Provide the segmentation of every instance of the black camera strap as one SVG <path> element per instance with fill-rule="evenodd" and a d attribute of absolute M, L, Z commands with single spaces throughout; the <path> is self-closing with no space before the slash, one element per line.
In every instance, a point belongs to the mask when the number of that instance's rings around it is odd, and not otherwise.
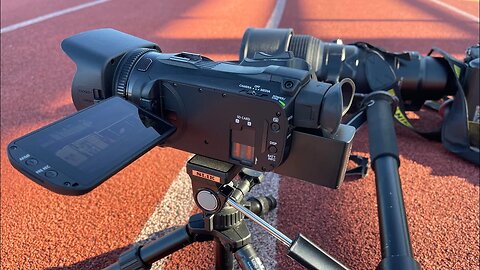
<path fill-rule="evenodd" d="M 406 112 L 404 103 L 401 97 L 400 88 L 401 90 L 401 81 L 393 85 L 386 91 L 393 96 L 397 96 L 399 100 L 398 105 L 395 111 L 394 116 L 397 121 L 404 126 L 414 131 L 425 138 L 431 140 L 441 141 L 441 126 L 432 131 L 422 131 L 417 128 L 410 122 Z M 427 108 L 433 109 L 430 105 Z"/>
<path fill-rule="evenodd" d="M 453 57 L 443 50 L 435 47 L 431 49 L 428 55 L 431 55 L 434 51 L 443 56 L 450 66 L 454 78 L 452 79 L 453 83 L 452 87 L 455 87 L 456 93 L 454 98 L 450 106 L 448 113 L 445 114 L 441 132 L 442 143 L 446 149 L 477 165 L 480 165 L 480 156 L 479 149 L 474 147 L 470 146 L 469 130 L 467 101 L 466 99 L 465 92 L 460 81 L 465 74 L 467 69 L 466 65 Z"/>
<path fill-rule="evenodd" d="M 389 52 L 381 48 L 376 47 L 368 43 L 362 42 L 357 42 L 352 45 L 354 45 L 362 48 L 368 52 L 365 56 L 364 62 L 366 63 L 366 73 L 367 79 L 372 91 L 386 91 L 393 96 L 396 96 L 399 100 L 398 105 L 394 113 L 394 118 L 402 125 L 414 131 L 418 134 L 430 140 L 441 141 L 441 127 L 429 132 L 418 130 L 409 120 L 407 116 L 405 107 L 400 90 L 401 88 L 402 81 L 397 79 L 395 73 L 389 63 L 393 60 L 390 58 L 396 58 L 408 60 L 411 60 L 412 55 L 407 52 L 399 53 Z"/>
<path fill-rule="evenodd" d="M 442 56 L 450 66 L 451 71 L 449 75 L 450 87 L 453 87 L 456 93 L 454 99 L 449 102 L 448 113 L 445 114 L 441 127 L 432 131 L 424 132 L 413 126 L 405 112 L 405 105 L 401 97 L 401 92 L 400 92 L 402 81 L 397 79 L 392 69 L 390 76 L 386 76 L 385 72 L 389 73 L 390 67 L 387 60 L 391 57 L 410 59 L 411 55 L 408 53 L 392 53 L 364 42 L 358 42 L 353 45 L 361 47 L 370 53 L 366 54 L 367 71 L 367 79 L 370 75 L 378 78 L 378 72 L 382 72 L 383 78 L 389 78 L 378 85 L 384 89 L 379 89 L 370 83 L 373 91 L 378 90 L 385 90 L 394 96 L 398 96 L 399 102 L 394 114 L 395 119 L 402 125 L 414 131 L 418 134 L 430 140 L 434 140 L 441 141 L 445 148 L 450 151 L 475 164 L 480 164 L 480 156 L 478 148 L 470 146 L 467 104 L 464 90 L 460 81 L 464 75 L 467 69 L 466 64 L 456 59 L 441 49 L 437 48 L 432 48 L 428 55 L 430 56 L 434 51 Z M 437 110 L 436 105 L 431 103 L 425 104 L 427 108 Z M 371 59 L 384 60 L 384 65 L 375 60 L 375 64 L 367 58 Z M 372 62 L 372 71 L 368 66 L 369 62 Z M 388 84 L 390 86 L 384 87 Z"/>

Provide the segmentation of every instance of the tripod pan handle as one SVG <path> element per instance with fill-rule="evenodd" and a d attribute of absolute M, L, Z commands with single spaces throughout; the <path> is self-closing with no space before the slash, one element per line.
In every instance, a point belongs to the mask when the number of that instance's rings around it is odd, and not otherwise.
<path fill-rule="evenodd" d="M 287 255 L 308 269 L 329 270 L 340 269 L 344 270 L 348 269 L 324 251 L 318 247 L 312 242 L 303 236 L 300 233 L 292 243 L 288 251 Z"/>

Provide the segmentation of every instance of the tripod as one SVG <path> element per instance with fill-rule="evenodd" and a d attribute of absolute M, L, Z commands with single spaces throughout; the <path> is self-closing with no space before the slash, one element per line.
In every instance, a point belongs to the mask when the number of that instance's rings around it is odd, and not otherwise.
<path fill-rule="evenodd" d="M 191 216 L 187 225 L 181 227 L 161 238 L 149 242 L 142 246 L 134 246 L 120 255 L 119 260 L 105 269 L 110 270 L 138 270 L 149 269 L 153 263 L 195 242 L 215 241 L 215 269 L 233 269 L 233 259 L 235 258 L 242 269 L 251 270 L 260 270 L 265 268 L 253 248 L 251 235 L 244 220 L 248 218 L 258 224 L 278 240 L 289 247 L 287 255 L 309 269 L 347 269 L 345 267 L 306 238 L 300 234 L 293 241 L 285 235 L 259 217 L 272 210 L 276 207 L 276 200 L 272 197 L 262 196 L 245 200 L 246 195 L 252 187 L 262 182 L 263 178 L 262 173 L 221 161 L 196 155 L 187 162 L 187 171 L 192 181 L 192 189 L 195 202 L 202 212 Z M 238 175 L 239 181 L 232 181 Z"/>

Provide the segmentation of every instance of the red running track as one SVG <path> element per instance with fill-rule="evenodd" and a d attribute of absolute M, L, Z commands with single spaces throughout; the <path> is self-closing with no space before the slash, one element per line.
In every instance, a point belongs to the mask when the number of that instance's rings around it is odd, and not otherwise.
<path fill-rule="evenodd" d="M 75 67 L 61 51 L 59 45 L 62 39 L 78 32 L 101 27 L 112 27 L 158 43 L 165 52 L 190 51 L 201 53 L 218 60 L 236 59 L 244 28 L 252 26 L 264 27 L 274 6 L 274 1 L 145 1 L 139 2 L 120 0 L 105 3 L 10 32 L 1 35 L 1 269 L 98 269 L 114 261 L 120 252 L 135 240 L 158 202 L 162 201 L 168 188 L 189 155 L 173 149 L 155 149 L 89 194 L 81 197 L 65 197 L 49 192 L 28 180 L 10 166 L 4 153 L 6 144 L 17 137 L 73 112 L 69 89 Z M 479 269 L 479 168 L 463 161 L 444 150 L 440 144 L 427 141 L 410 131 L 397 126 L 402 165 L 400 169 L 409 223 L 415 256 L 425 269 Z M 413 0 L 401 1 L 291 1 L 287 4 L 280 27 L 294 27 L 296 33 L 310 34 L 325 40 L 344 39 L 345 43 L 361 40 L 392 50 L 417 50 L 425 54 L 431 46 L 439 46 L 461 57 L 466 47 L 478 42 L 478 25 L 428 1 Z M 290 236 L 302 232 L 352 269 L 374 269 L 380 258 L 380 249 L 373 173 L 363 180 L 346 182 L 339 190 L 330 190 L 293 179 L 281 179 L 280 184 L 280 205 L 277 218 L 278 227 Z M 21 0 L 2 3 L 2 27 L 67 7 L 66 2 Z M 166 265 L 166 269 L 203 269 L 212 266 L 208 246 L 198 244 L 175 255 Z M 366 130 L 362 128 L 357 135 L 354 144 L 354 152 L 363 155 L 368 153 Z M 298 269 L 283 253 L 284 249 L 278 245 L 277 269 Z M 478 11 L 471 2 L 448 0 L 451 4 L 478 17 Z M 73 6 L 87 1 L 68 2 Z"/>

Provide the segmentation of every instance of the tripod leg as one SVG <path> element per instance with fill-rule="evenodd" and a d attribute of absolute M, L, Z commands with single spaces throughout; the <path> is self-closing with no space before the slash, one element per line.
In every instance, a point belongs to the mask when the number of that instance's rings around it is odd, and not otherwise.
<path fill-rule="evenodd" d="M 235 257 L 238 263 L 243 270 L 265 270 L 265 268 L 259 257 L 257 256 L 256 252 L 251 244 L 247 244 L 240 249 L 235 252 Z"/>
<path fill-rule="evenodd" d="M 141 269 L 148 269 L 154 262 L 163 258 L 173 253 L 178 250 L 183 248 L 195 241 L 194 237 L 189 234 L 186 225 L 158 239 L 150 242 L 143 246 L 135 246 L 120 255 L 119 261 L 103 269 L 106 270 Z"/>
<path fill-rule="evenodd" d="M 226 249 L 221 242 L 217 239 L 215 241 L 215 269 L 218 270 L 232 270 L 233 268 L 233 256 L 232 252 Z"/>

